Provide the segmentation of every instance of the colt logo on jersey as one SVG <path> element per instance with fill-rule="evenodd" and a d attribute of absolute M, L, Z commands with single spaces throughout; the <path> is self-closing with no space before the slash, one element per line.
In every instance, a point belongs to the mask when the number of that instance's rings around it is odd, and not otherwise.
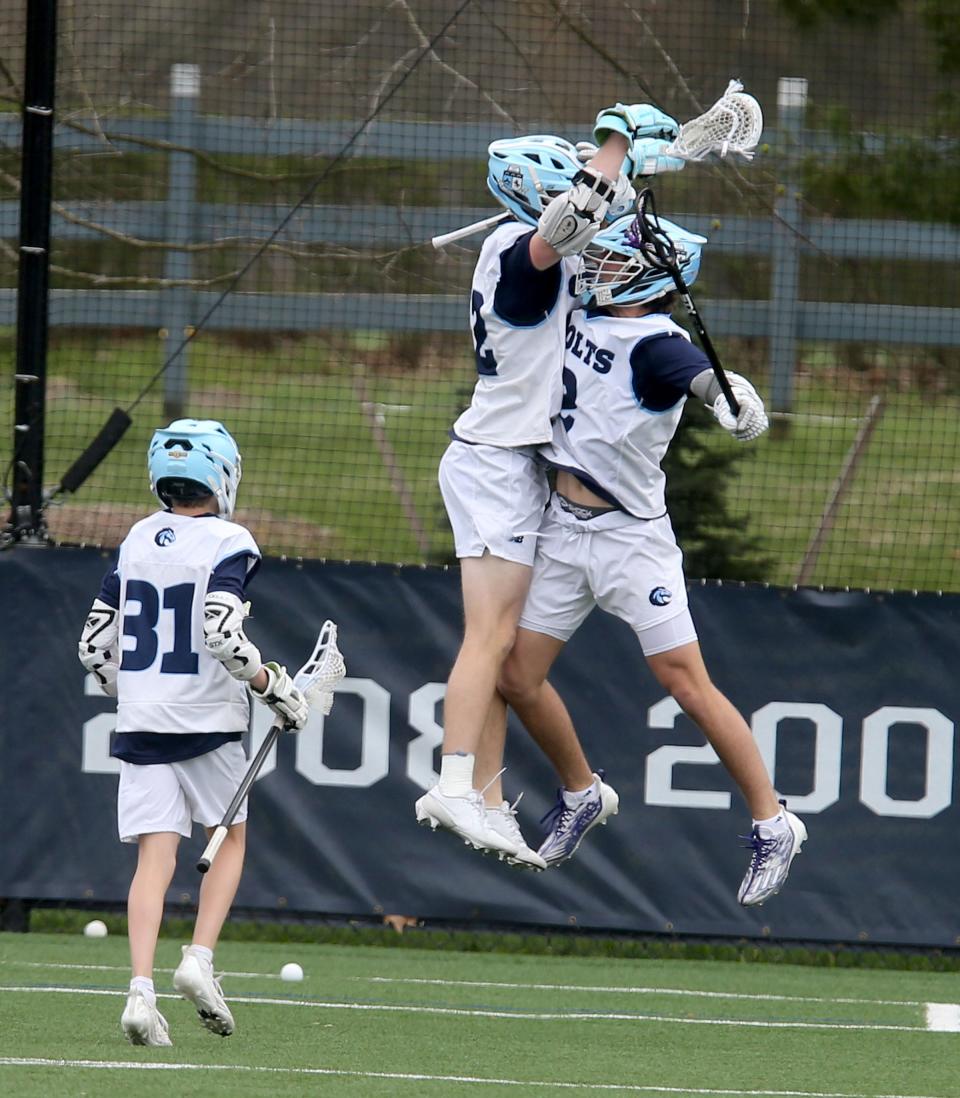
<path fill-rule="evenodd" d="M 615 353 L 612 349 L 599 347 L 585 336 L 584 332 L 571 323 L 568 323 L 566 333 L 566 348 L 573 355 L 582 360 L 585 366 L 589 366 L 598 373 L 605 374 L 609 372 L 613 364 Z"/>
<path fill-rule="evenodd" d="M 656 606 L 665 606 L 669 604 L 672 599 L 672 592 L 663 586 L 659 586 L 651 590 L 649 597 L 650 603 Z"/>
<path fill-rule="evenodd" d="M 160 547 L 167 547 L 175 543 L 176 537 L 174 530 L 169 527 L 164 527 L 155 534 L 154 541 Z"/>

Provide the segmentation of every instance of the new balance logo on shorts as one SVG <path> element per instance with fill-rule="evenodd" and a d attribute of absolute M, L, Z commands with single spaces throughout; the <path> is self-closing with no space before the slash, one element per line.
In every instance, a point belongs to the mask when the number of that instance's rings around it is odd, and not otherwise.
<path fill-rule="evenodd" d="M 656 606 L 665 606 L 669 604 L 672 598 L 672 592 L 661 586 L 652 589 L 649 595 L 649 601 Z"/>
<path fill-rule="evenodd" d="M 518 535 L 510 538 L 509 541 L 512 543 L 522 544 L 524 539 L 524 535 Z"/>
<path fill-rule="evenodd" d="M 175 542 L 176 538 L 173 528 L 165 527 L 157 532 L 154 539 L 156 544 L 161 547 L 167 547 L 171 545 Z"/>

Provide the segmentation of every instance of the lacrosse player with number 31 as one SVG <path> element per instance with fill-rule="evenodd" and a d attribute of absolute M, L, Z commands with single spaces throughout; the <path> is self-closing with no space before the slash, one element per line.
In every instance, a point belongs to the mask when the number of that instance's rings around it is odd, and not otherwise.
<path fill-rule="evenodd" d="M 155 432 L 148 448 L 149 484 L 164 508 L 136 523 L 128 532 L 92 606 L 79 643 L 79 659 L 108 695 L 117 697 L 117 732 L 111 754 L 119 759 L 118 822 L 120 841 L 138 844 L 138 861 L 127 901 L 132 980 L 120 1027 L 133 1045 L 171 1046 L 167 1022 L 157 1009 L 152 967 L 166 894 L 173 876 L 180 837 L 190 837 L 194 820 L 210 831 L 220 820 L 243 779 L 248 763 L 240 740 L 249 723 L 248 689 L 294 732 L 305 727 L 309 703 L 282 666 L 264 660 L 244 631 L 246 587 L 260 565 L 260 551 L 250 532 L 232 519 L 242 462 L 235 441 L 219 421 L 183 419 Z M 246 802 L 235 815 L 217 859 L 203 880 L 193 936 L 173 977 L 174 988 L 195 1006 L 203 1025 L 214 1034 L 230 1036 L 235 1022 L 213 971 L 213 952 L 240 881 L 245 854 Z"/>

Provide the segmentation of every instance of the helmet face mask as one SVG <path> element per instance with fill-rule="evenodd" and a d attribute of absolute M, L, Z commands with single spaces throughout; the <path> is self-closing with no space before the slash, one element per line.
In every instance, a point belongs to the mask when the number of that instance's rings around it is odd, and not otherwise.
<path fill-rule="evenodd" d="M 643 244 L 636 230 L 636 215 L 626 215 L 601 231 L 584 250 L 576 277 L 575 292 L 585 307 L 597 307 L 645 303 L 663 296 L 676 288 L 672 275 L 648 261 Z M 660 227 L 665 229 L 676 252 L 676 261 L 684 281 L 688 286 L 694 284 L 699 272 L 702 247 L 706 239 L 664 219 L 660 219 Z"/>
<path fill-rule="evenodd" d="M 226 518 L 232 517 L 241 475 L 241 458 L 235 441 L 219 421 L 183 419 L 155 431 L 148 448 L 147 462 L 151 489 L 164 506 L 169 506 L 172 500 L 188 503 L 209 495 L 216 499 L 219 516 Z"/>

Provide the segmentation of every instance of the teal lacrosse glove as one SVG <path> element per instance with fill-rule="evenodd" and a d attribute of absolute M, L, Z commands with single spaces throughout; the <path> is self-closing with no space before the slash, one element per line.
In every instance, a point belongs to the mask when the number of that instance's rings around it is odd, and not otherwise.
<path fill-rule="evenodd" d="M 649 104 L 642 103 L 629 105 L 619 103 L 601 110 L 596 119 L 594 130 L 594 139 L 599 146 L 613 132 L 619 133 L 628 139 L 628 148 L 623 170 L 630 177 L 640 174 L 636 169 L 636 158 L 634 154 L 634 144 L 644 139 L 654 139 L 670 143 L 679 133 L 679 124 L 673 118 Z"/>
<path fill-rule="evenodd" d="M 677 172 L 684 168 L 686 160 L 668 154 L 672 142 L 657 139 L 647 138 L 634 142 L 631 152 L 633 173 L 632 178 L 647 177 L 667 172 Z"/>

